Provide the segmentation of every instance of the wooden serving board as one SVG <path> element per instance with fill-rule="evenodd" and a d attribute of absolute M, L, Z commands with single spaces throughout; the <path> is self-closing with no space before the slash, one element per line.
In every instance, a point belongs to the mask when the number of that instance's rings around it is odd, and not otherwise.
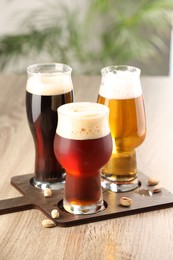
<path fill-rule="evenodd" d="M 4 200 L 0 200 L 0 215 L 5 214 L 26 210 L 33 209 L 37 209 L 43 212 L 47 217 L 51 219 L 55 222 L 57 226 L 64 227 L 73 226 L 93 222 L 114 218 L 156 210 L 171 207 L 173 206 L 173 194 L 163 188 L 161 192 L 154 194 L 151 196 L 140 196 L 136 190 L 128 192 L 122 193 L 116 193 L 108 191 L 103 190 L 103 197 L 105 205 L 105 210 L 102 211 L 95 214 L 85 215 L 74 215 L 67 212 L 63 209 L 62 202 L 64 190 L 57 191 L 53 191 L 52 197 L 47 198 L 43 196 L 43 191 L 36 188 L 30 183 L 34 174 L 28 174 L 26 175 L 16 176 L 11 179 L 11 184 L 24 196 Z M 121 196 L 127 196 L 133 200 L 133 204 L 127 208 L 119 205 L 119 200 Z M 141 185 L 140 189 L 147 188 L 147 183 L 148 177 L 143 174 L 144 173 L 139 172 L 139 177 Z M 59 209 L 60 217 L 56 220 L 51 218 L 51 213 L 52 209 Z"/>

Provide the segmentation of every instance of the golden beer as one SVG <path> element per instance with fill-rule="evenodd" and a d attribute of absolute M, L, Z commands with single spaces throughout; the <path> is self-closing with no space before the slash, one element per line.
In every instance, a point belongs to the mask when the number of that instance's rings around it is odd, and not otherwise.
<path fill-rule="evenodd" d="M 136 155 L 135 148 L 139 146 L 144 141 L 146 134 L 146 125 L 144 103 L 141 85 L 139 79 L 139 71 L 137 68 L 125 66 L 106 67 L 102 71 L 102 80 L 98 97 L 98 103 L 108 106 L 110 110 L 109 121 L 113 144 L 113 149 L 111 158 L 107 164 L 102 168 L 103 183 L 103 187 L 115 191 L 126 191 L 134 188 L 138 185 L 137 172 Z M 121 73 L 113 74 L 113 70 L 120 70 Z M 125 72 L 127 67 L 128 73 Z"/>

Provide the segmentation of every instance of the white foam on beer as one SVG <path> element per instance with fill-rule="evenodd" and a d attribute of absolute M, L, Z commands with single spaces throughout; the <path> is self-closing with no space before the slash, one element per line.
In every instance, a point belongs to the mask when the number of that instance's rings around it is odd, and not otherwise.
<path fill-rule="evenodd" d="M 78 140 L 82 140 L 95 139 L 103 137 L 110 133 L 109 124 L 109 109 L 105 106 L 100 104 L 88 102 L 78 102 L 74 103 L 71 103 L 63 105 L 58 108 L 58 120 L 57 131 L 56 129 L 57 134 L 65 138 L 73 139 Z"/>
<path fill-rule="evenodd" d="M 70 92 L 73 88 L 72 80 L 70 75 L 65 75 L 62 73 L 57 73 L 59 74 L 45 75 L 33 75 L 28 78 L 26 86 L 26 90 L 30 93 L 40 95 L 44 95 L 42 96 L 49 95 L 57 95 L 64 94 Z"/>
<path fill-rule="evenodd" d="M 111 99 L 127 99 L 134 98 L 138 97 L 142 95 L 142 89 L 139 74 L 134 73 L 129 71 L 116 71 L 116 75 L 113 71 L 109 71 L 102 76 L 102 79 L 99 91 L 99 95 L 106 98 Z"/>

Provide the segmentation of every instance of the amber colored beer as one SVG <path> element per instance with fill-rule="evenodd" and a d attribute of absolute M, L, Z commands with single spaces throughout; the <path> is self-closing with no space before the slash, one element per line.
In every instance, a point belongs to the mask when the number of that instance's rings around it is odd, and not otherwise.
<path fill-rule="evenodd" d="M 110 157 L 111 145 L 111 139 L 110 134 L 105 136 L 101 138 L 89 140 L 74 140 L 62 137 L 56 134 L 55 139 L 55 153 L 59 161 L 64 167 L 67 173 L 66 180 L 66 200 L 70 203 L 83 206 L 96 203 L 101 198 L 100 178 L 99 169 L 108 161 Z"/>
<path fill-rule="evenodd" d="M 103 179 L 102 186 L 113 191 L 127 191 L 136 188 L 138 185 L 137 172 L 136 153 L 135 149 L 144 141 L 146 134 L 146 127 L 145 112 L 143 96 L 140 80 L 140 70 L 134 67 L 122 65 L 118 66 L 110 66 L 102 69 L 102 77 L 97 102 L 105 105 L 110 108 L 109 121 L 113 144 L 113 149 L 111 158 L 107 164 L 103 167 L 102 172 Z"/>
<path fill-rule="evenodd" d="M 50 187 L 52 189 L 58 189 L 62 188 L 61 184 L 62 182 L 64 187 L 65 174 L 65 170 L 56 159 L 53 148 L 53 144 L 58 120 L 57 111 L 58 107 L 67 103 L 73 102 L 73 87 L 71 77 L 71 69 L 68 65 L 57 63 L 50 63 L 46 64 L 36 64 L 32 65 L 27 68 L 28 77 L 26 87 L 26 112 L 29 125 L 33 138 L 35 146 L 35 168 L 33 182 L 34 186 L 43 189 L 46 187 Z"/>
<path fill-rule="evenodd" d="M 60 164 L 65 168 L 66 172 L 65 194 L 64 201 L 64 207 L 68 212 L 76 214 L 87 214 L 96 212 L 101 209 L 103 205 L 101 183 L 100 171 L 103 165 L 105 165 L 110 158 L 112 150 L 112 141 L 110 133 L 108 118 L 109 111 L 107 107 L 96 103 L 80 102 L 61 106 L 58 110 L 58 117 L 59 117 L 54 144 L 54 149 L 56 157 Z"/>

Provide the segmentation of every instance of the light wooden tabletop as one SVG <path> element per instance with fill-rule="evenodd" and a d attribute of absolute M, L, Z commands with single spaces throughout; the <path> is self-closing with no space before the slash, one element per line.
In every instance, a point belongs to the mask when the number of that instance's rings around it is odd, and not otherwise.
<path fill-rule="evenodd" d="M 112 260 L 131 259 L 142 260 L 159 259 L 169 260 L 173 259 L 173 208 L 169 208 L 145 213 L 76 226 L 67 228 L 57 227 L 49 229 L 42 228 L 41 222 L 46 217 L 38 210 L 31 210 L 3 215 L 0 216 L 0 260 L 37 259 L 45 259 L 52 260 L 56 259 L 75 260 L 101 259 Z M 25 111 L 25 89 L 26 77 L 17 75 L 0 75 L 0 200 L 20 196 L 19 192 L 11 186 L 10 182 L 11 176 L 21 175 L 33 172 L 34 164 L 34 147 L 31 134 L 28 126 Z M 142 79 L 147 118 L 147 137 L 145 141 L 137 151 L 138 168 L 147 175 L 153 177 L 158 177 L 165 188 L 173 193 L 173 79 L 165 77 L 146 77 Z M 96 101 L 100 81 L 100 77 L 79 77 L 75 76 L 73 80 L 75 92 L 75 101 Z"/>

